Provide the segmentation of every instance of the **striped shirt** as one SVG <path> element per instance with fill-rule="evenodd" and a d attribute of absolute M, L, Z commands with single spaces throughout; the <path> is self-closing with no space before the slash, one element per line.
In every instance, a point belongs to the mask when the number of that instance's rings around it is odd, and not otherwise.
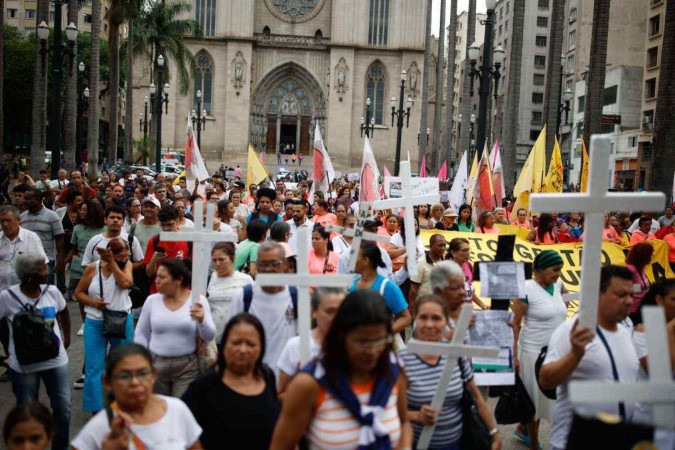
<path fill-rule="evenodd" d="M 37 234 L 41 241 L 45 252 L 50 261 L 56 261 L 56 251 L 55 236 L 64 235 L 64 230 L 61 220 L 57 214 L 43 206 L 39 212 L 34 214 L 29 211 L 24 211 L 20 217 L 20 223 L 22 228 L 32 231 Z"/>
<path fill-rule="evenodd" d="M 474 377 L 469 361 L 461 357 L 461 363 L 455 366 L 450 383 L 447 388 L 447 392 L 442 409 L 443 414 L 438 417 L 436 426 L 430 444 L 429 448 L 445 448 L 455 443 L 461 438 L 462 426 L 462 411 L 460 403 L 464 388 L 463 381 L 470 381 Z M 419 411 L 423 405 L 430 405 L 446 362 L 446 356 L 442 356 L 437 364 L 432 366 L 425 362 L 416 354 L 403 350 L 398 353 L 398 357 L 402 360 L 408 379 L 407 398 L 409 411 Z M 416 443 L 419 438 L 423 427 L 413 423 L 414 438 Z"/>
<path fill-rule="evenodd" d="M 307 437 L 312 450 L 343 450 L 358 449 L 359 433 L 361 426 L 344 405 L 329 393 L 325 388 L 321 386 L 318 398 L 317 409 L 308 431 Z M 397 408 L 398 394 L 398 386 L 394 386 L 386 406 L 379 418 L 381 422 L 388 432 L 392 448 L 397 448 L 401 435 L 401 424 Z M 360 402 L 363 409 L 367 407 L 374 384 L 374 380 L 364 385 L 350 385 Z"/>

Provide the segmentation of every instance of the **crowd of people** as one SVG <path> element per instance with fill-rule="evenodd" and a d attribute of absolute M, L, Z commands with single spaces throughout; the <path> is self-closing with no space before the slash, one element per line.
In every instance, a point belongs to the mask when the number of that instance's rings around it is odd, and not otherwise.
<path fill-rule="evenodd" d="M 494 307 L 475 288 L 469 233 L 496 234 L 516 232 L 541 247 L 532 263 L 532 279 L 525 281 L 525 297 L 511 300 L 513 336 L 513 365 L 536 409 L 530 420 L 518 424 L 513 435 L 531 449 L 540 449 L 539 424 L 542 419 L 552 422 L 551 449 L 565 449 L 574 413 L 566 389 L 571 380 L 641 381 L 648 372 L 642 305 L 660 305 L 665 309 L 673 356 L 675 352 L 675 279 L 650 280 L 646 273 L 658 238 L 669 244 L 669 263 L 675 271 L 675 217 L 671 206 L 662 213 L 607 213 L 602 240 L 626 247 L 626 265 L 602 267 L 597 331 L 581 327 L 569 315 L 560 277 L 564 258 L 546 244 L 584 241 L 584 215 L 573 212 L 539 215 L 505 206 L 476 215 L 468 203 L 455 210 L 447 204 L 419 205 L 415 211 L 415 246 L 407 246 L 402 211 L 366 211 L 359 209 L 358 183 L 335 179 L 328 192 L 311 191 L 311 182 L 282 180 L 246 186 L 237 175 L 230 179 L 220 170 L 190 191 L 185 177 L 147 176 L 125 170 L 121 179 L 106 171 L 87 180 L 79 171 L 60 171 L 55 181 L 42 172 L 37 183 L 25 172 L 16 177 L 0 210 L 0 320 L 0 339 L 5 353 L 3 381 L 10 381 L 17 405 L 5 419 L 3 438 L 10 449 L 32 440 L 37 448 L 74 449 L 127 448 L 145 449 L 210 448 L 294 449 L 413 448 L 425 426 L 436 425 L 429 449 L 469 449 L 465 401 L 470 397 L 486 432 L 489 448 L 500 449 L 504 440 L 467 357 L 458 359 L 440 412 L 430 404 L 447 357 L 415 354 L 405 349 L 405 338 L 444 343 L 451 339 L 463 305 L 470 302 L 478 312 Z M 298 288 L 257 284 L 257 274 L 296 273 L 299 229 L 306 228 L 308 273 L 328 276 L 349 273 L 353 236 L 329 231 L 331 225 L 352 229 L 363 215 L 363 230 L 383 236 L 388 242 L 361 241 L 352 283 L 341 288 L 315 287 L 312 294 L 311 362 L 302 366 L 298 333 Z M 195 228 L 193 209 L 196 201 L 214 202 L 218 211 L 211 227 L 225 238 L 211 247 L 210 260 L 193 260 L 192 242 L 163 240 L 160 234 Z M 648 405 L 611 402 L 590 407 L 593 412 L 613 413 L 631 421 L 648 421 L 652 411 Z M 192 265 L 209 265 L 207 292 L 192 296 Z M 84 366 L 72 367 L 67 348 L 79 336 L 83 339 Z M 72 407 L 94 415 L 73 437 L 70 421 Z M 83 326 L 72 330 L 68 302 L 77 302 Z M 50 409 L 37 402 L 40 384 L 46 385 Z M 408 270 L 406 259 L 408 248 L 415 248 L 416 270 Z M 39 346 L 24 345 L 37 335 Z M 430 230 L 427 244 L 419 230 Z M 71 385 L 71 371 L 79 378 Z"/>

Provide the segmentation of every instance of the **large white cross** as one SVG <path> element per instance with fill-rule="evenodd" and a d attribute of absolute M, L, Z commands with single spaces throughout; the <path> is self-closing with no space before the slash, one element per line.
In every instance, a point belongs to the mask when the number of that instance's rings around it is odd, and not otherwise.
<path fill-rule="evenodd" d="M 353 238 L 350 248 L 349 269 L 351 273 L 355 272 L 356 263 L 359 249 L 360 249 L 362 240 L 366 240 L 380 242 L 389 243 L 390 239 L 385 236 L 370 232 L 364 231 L 364 224 L 367 219 L 365 214 L 359 216 L 353 229 L 347 229 L 347 228 L 335 225 L 330 225 L 325 229 L 330 232 L 339 233 L 345 236 Z M 364 203 L 366 202 L 360 204 L 364 206 L 367 213 L 371 203 Z"/>
<path fill-rule="evenodd" d="M 311 343 L 310 339 L 311 327 L 310 300 L 310 288 L 315 287 L 334 287 L 347 288 L 353 281 L 353 275 L 324 275 L 310 274 L 308 261 L 307 234 L 309 230 L 305 227 L 298 229 L 296 274 L 287 273 L 277 274 L 258 273 L 255 282 L 261 286 L 271 286 L 292 285 L 298 288 L 298 318 L 300 341 L 300 362 L 305 363 L 311 359 Z"/>
<path fill-rule="evenodd" d="M 615 401 L 651 403 L 653 410 L 653 426 L 667 428 L 671 430 L 675 429 L 675 384 L 670 356 L 664 310 L 658 306 L 644 306 L 642 312 L 646 335 L 648 353 L 647 357 L 649 374 L 649 381 L 631 383 L 600 381 L 572 381 L 569 386 L 570 401 L 574 403 L 590 403 Z"/>
<path fill-rule="evenodd" d="M 440 201 L 440 194 L 430 194 L 418 196 L 413 195 L 411 171 L 410 161 L 405 161 L 401 163 L 402 198 L 380 200 L 373 202 L 373 208 L 378 209 L 391 209 L 399 207 L 404 207 L 404 216 L 407 269 L 410 275 L 413 276 L 417 274 L 417 243 L 414 224 L 414 206 L 422 204 L 434 204 Z"/>
<path fill-rule="evenodd" d="M 593 136 L 591 140 L 588 182 L 588 193 L 544 194 L 532 194 L 530 198 L 530 210 L 540 212 L 585 212 L 584 227 L 585 235 L 583 245 L 581 282 L 580 325 L 594 330 L 597 322 L 597 313 L 600 284 L 602 233 L 604 226 L 604 213 L 610 211 L 621 211 L 639 209 L 643 211 L 658 211 L 664 208 L 665 194 L 658 192 L 629 193 L 625 192 L 607 192 L 609 181 L 610 139 L 605 136 Z"/>
<path fill-rule="evenodd" d="M 218 242 L 232 242 L 236 243 L 238 240 L 236 235 L 227 233 L 221 233 L 213 230 L 213 224 L 215 215 L 216 205 L 210 202 L 207 204 L 206 225 L 204 222 L 204 203 L 199 200 L 194 202 L 193 208 L 194 218 L 194 227 L 174 232 L 160 232 L 160 241 L 184 241 L 193 242 L 192 257 L 193 262 L 192 267 L 191 302 L 195 304 L 199 301 L 199 297 L 206 294 L 208 278 L 211 244 Z"/>
<path fill-rule="evenodd" d="M 473 346 L 464 344 L 473 310 L 472 304 L 464 303 L 451 340 L 450 344 L 420 341 L 412 338 L 408 343 L 406 349 L 411 352 L 424 355 L 446 355 L 445 365 L 430 406 L 435 412 L 435 418 L 437 419 L 442 408 L 449 384 L 459 357 L 474 357 L 497 358 L 499 354 L 499 348 L 493 347 Z M 427 449 L 436 425 L 423 427 L 416 449 Z"/>

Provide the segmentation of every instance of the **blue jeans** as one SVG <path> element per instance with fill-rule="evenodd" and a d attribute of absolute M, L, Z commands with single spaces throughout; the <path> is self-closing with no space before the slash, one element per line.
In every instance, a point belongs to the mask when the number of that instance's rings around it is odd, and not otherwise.
<path fill-rule="evenodd" d="M 52 450 L 67 450 L 69 446 L 69 431 L 71 412 L 71 401 L 72 395 L 70 381 L 69 364 L 59 367 L 25 374 L 9 369 L 9 376 L 12 384 L 12 388 L 18 405 L 27 401 L 39 401 L 40 379 L 44 384 L 49 398 L 55 425 L 55 432 L 52 444 Z"/>
<path fill-rule="evenodd" d="M 133 342 L 133 315 L 129 313 L 127 317 L 126 334 L 126 339 L 110 338 L 103 336 L 103 320 L 97 320 L 86 317 L 84 324 L 84 337 L 85 381 L 83 391 L 83 411 L 88 412 L 96 412 L 104 408 L 103 397 L 102 379 L 108 347 L 112 349 L 121 344 Z"/>
<path fill-rule="evenodd" d="M 55 273 L 54 271 L 56 262 L 52 260 L 49 260 L 48 264 L 49 274 L 49 284 L 53 285 L 54 283 L 55 285 Z"/>

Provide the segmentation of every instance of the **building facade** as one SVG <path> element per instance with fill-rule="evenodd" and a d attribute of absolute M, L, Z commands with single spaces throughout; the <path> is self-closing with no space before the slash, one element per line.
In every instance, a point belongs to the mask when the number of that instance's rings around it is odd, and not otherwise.
<path fill-rule="evenodd" d="M 201 90 L 203 111 L 207 114 L 206 128 L 201 135 L 202 153 L 210 164 L 244 162 L 249 142 L 275 160 L 277 151 L 292 149 L 307 155 L 311 152 L 315 125 L 319 125 L 328 151 L 336 167 L 360 167 L 363 151 L 363 140 L 360 134 L 361 118 L 366 116 L 366 99 L 371 98 L 371 113 L 375 120 L 375 132 L 371 144 L 379 163 L 393 167 L 396 131 L 391 122 L 390 98 L 399 97 L 401 71 L 405 70 L 406 92 L 414 101 L 410 123 L 419 124 L 422 81 L 426 3 L 415 0 L 315 0 L 299 2 L 288 0 L 195 0 L 193 15 L 203 25 L 205 36 L 201 39 L 185 37 L 186 43 L 196 57 L 198 68 L 188 96 L 180 95 L 175 82 L 171 84 L 169 111 L 163 118 L 162 148 L 185 148 L 186 114 L 197 108 L 196 91 Z M 133 86 L 135 98 L 143 99 L 151 82 L 148 61 L 136 63 L 139 69 Z M 403 131 L 402 154 L 416 155 L 417 137 L 413 126 Z M 143 101 L 135 101 L 135 115 L 142 113 Z M 170 61 L 169 68 L 172 80 L 177 80 L 176 69 Z"/>

